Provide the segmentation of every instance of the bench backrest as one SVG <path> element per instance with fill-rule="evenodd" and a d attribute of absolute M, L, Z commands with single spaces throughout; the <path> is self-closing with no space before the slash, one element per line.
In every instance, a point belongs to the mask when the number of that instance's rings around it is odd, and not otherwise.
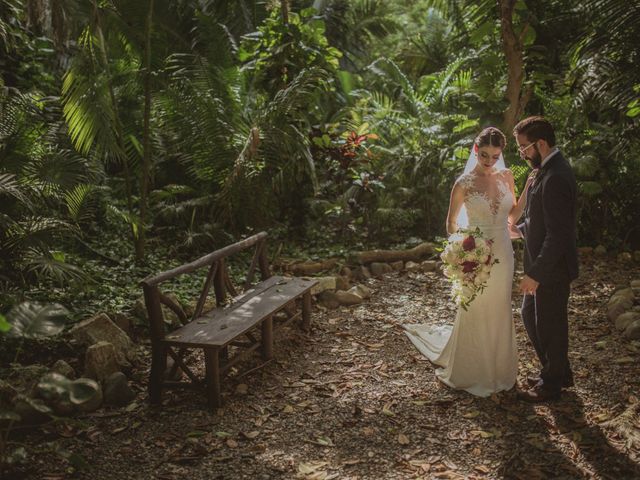
<path fill-rule="evenodd" d="M 200 316 L 210 289 L 213 285 L 217 305 L 221 305 L 226 301 L 227 291 L 236 297 L 237 293 L 229 277 L 225 259 L 234 254 L 252 247 L 256 247 L 254 253 L 244 285 L 245 291 L 253 280 L 256 268 L 260 269 L 261 279 L 265 280 L 271 276 L 268 260 L 266 243 L 267 233 L 261 232 L 257 234 L 213 252 L 189 263 L 147 278 L 141 281 L 150 324 L 151 341 L 158 341 L 165 337 L 164 321 L 161 304 L 165 304 L 169 308 L 174 311 L 183 324 Z M 183 274 L 189 273 L 209 265 L 208 273 L 195 309 L 191 319 L 187 318 L 181 307 L 160 291 L 159 284 Z"/>

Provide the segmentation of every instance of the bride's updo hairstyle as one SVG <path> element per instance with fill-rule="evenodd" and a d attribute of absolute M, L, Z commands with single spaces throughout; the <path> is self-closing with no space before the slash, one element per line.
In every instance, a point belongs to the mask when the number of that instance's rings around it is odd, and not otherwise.
<path fill-rule="evenodd" d="M 487 127 L 481 131 L 474 141 L 474 145 L 478 148 L 487 146 L 498 147 L 504 149 L 506 145 L 506 138 L 504 134 L 497 128 L 493 127 Z"/>

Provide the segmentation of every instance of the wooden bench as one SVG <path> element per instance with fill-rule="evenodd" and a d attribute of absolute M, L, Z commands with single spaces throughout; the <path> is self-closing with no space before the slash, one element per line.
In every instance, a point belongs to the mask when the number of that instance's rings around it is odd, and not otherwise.
<path fill-rule="evenodd" d="M 272 357 L 274 331 L 299 318 L 305 331 L 310 327 L 311 297 L 310 289 L 319 282 L 314 280 L 276 276 L 271 276 L 267 256 L 266 231 L 213 252 L 187 264 L 145 279 L 141 282 L 150 324 L 152 359 L 149 384 L 150 401 L 154 404 L 160 404 L 163 388 L 174 387 L 202 388 L 206 391 L 210 406 L 214 408 L 221 406 L 221 378 L 244 357 L 259 348 L 265 361 Z M 180 306 L 159 290 L 161 283 L 180 275 L 192 272 L 206 266 L 210 267 L 192 317 L 188 318 Z M 251 247 L 256 247 L 244 285 L 244 293 L 238 294 L 228 274 L 226 259 L 232 255 Z M 185 362 L 185 355 L 195 349 L 203 349 L 205 372 L 203 379 L 195 374 Z M 161 303 L 172 310 L 183 325 L 172 332 L 166 333 Z M 217 307 L 205 313 L 203 311 L 209 291 L 213 285 Z M 191 382 L 173 381 L 164 377 L 171 378 L 179 367 Z M 174 360 L 173 370 L 169 375 L 165 375 L 169 355 Z M 261 282 L 252 284 L 256 268 L 260 270 Z M 236 352 L 231 358 L 228 353 L 232 345 Z M 226 303 L 228 291 L 232 296 L 230 302 Z M 256 338 L 260 326 L 260 339 Z"/>

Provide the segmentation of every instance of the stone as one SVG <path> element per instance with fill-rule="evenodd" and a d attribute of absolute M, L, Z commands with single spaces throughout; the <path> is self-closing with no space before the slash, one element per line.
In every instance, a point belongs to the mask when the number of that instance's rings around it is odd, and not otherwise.
<path fill-rule="evenodd" d="M 332 276 L 325 276 L 323 277 L 302 277 L 304 278 L 313 280 L 318 281 L 318 284 L 314 285 L 311 290 L 311 295 L 317 295 L 327 290 L 336 290 L 336 277 Z"/>
<path fill-rule="evenodd" d="M 578 250 L 579 254 L 586 257 L 590 256 L 594 253 L 594 249 L 591 247 L 579 247 Z"/>
<path fill-rule="evenodd" d="M 337 276 L 336 279 L 336 290 L 347 290 L 351 287 L 351 283 L 349 277 L 345 276 Z"/>
<path fill-rule="evenodd" d="M 64 376 L 69 379 L 75 378 L 75 372 L 73 368 L 65 361 L 61 359 L 57 360 L 52 367 L 52 371 L 60 374 Z"/>
<path fill-rule="evenodd" d="M 627 264 L 632 262 L 633 258 L 630 252 L 621 252 L 617 257 L 618 262 Z"/>
<path fill-rule="evenodd" d="M 117 352 L 113 344 L 105 341 L 101 341 L 89 347 L 86 352 L 85 357 L 85 376 L 99 381 L 103 381 L 112 374 L 120 371 L 120 364 L 118 360 Z"/>
<path fill-rule="evenodd" d="M 100 384 L 89 378 L 79 378 L 74 382 L 77 386 L 84 385 L 92 392 L 88 399 L 87 399 L 81 403 L 75 403 L 78 410 L 85 413 L 89 413 L 98 409 L 103 404 L 103 390 Z"/>
<path fill-rule="evenodd" d="M 402 260 L 398 260 L 400 261 L 393 262 L 390 264 L 393 270 L 396 271 L 402 271 L 404 268 L 404 263 Z"/>
<path fill-rule="evenodd" d="M 334 309 L 340 307 L 340 302 L 337 297 L 336 292 L 332 291 L 325 291 L 320 294 L 318 298 L 320 304 L 329 309 Z"/>
<path fill-rule="evenodd" d="M 629 325 L 640 318 L 640 313 L 631 311 L 620 314 L 616 319 L 615 322 L 615 327 L 620 331 L 624 331 L 627 327 Z"/>
<path fill-rule="evenodd" d="M 616 302 L 608 304 L 607 309 L 607 318 L 612 321 L 615 321 L 618 317 L 626 312 L 631 309 L 633 305 L 633 301 L 626 299 L 620 299 Z"/>
<path fill-rule="evenodd" d="M 634 340 L 640 340 L 640 320 L 635 320 L 635 321 L 628 325 L 625 330 L 624 332 L 624 336 L 629 339 Z"/>
<path fill-rule="evenodd" d="M 166 368 L 164 374 L 165 380 L 174 381 L 179 381 L 183 378 L 184 374 L 183 370 L 179 366 L 172 374 L 172 370 L 175 363 L 174 359 L 170 355 L 167 359 Z"/>
<path fill-rule="evenodd" d="M 434 260 L 429 260 L 421 262 L 421 265 L 423 272 L 427 273 L 436 271 L 438 268 L 438 262 Z"/>
<path fill-rule="evenodd" d="M 336 298 L 341 305 L 350 306 L 359 304 L 363 302 L 363 299 L 355 289 L 358 287 L 353 287 L 347 291 L 340 291 L 336 292 Z"/>
<path fill-rule="evenodd" d="M 355 269 L 353 277 L 362 280 L 366 280 L 372 278 L 372 275 L 369 269 L 365 266 L 360 266 Z"/>
<path fill-rule="evenodd" d="M 637 250 L 633 252 L 633 257 L 635 262 L 639 262 L 640 264 L 640 250 Z"/>
<path fill-rule="evenodd" d="M 372 275 L 376 277 L 381 277 L 384 275 L 393 271 L 393 269 L 388 263 L 378 262 L 374 262 L 369 265 L 369 269 Z"/>
<path fill-rule="evenodd" d="M 83 321 L 74 326 L 70 331 L 71 336 L 82 344 L 88 346 L 92 345 L 98 342 L 108 342 L 114 346 L 119 363 L 124 366 L 128 366 L 128 360 L 133 361 L 136 359 L 135 346 L 127 334 L 114 323 L 111 320 L 106 314 L 102 313 Z"/>
<path fill-rule="evenodd" d="M 134 323 L 133 319 L 129 316 L 122 313 L 116 312 L 109 315 L 113 322 L 122 330 L 126 333 L 129 338 L 132 338 L 133 334 L 133 327 Z"/>
<path fill-rule="evenodd" d="M 127 377 L 121 372 L 115 372 L 105 379 L 103 393 L 105 403 L 116 406 L 124 406 L 130 403 L 136 396 L 134 392 L 129 385 Z"/>
<path fill-rule="evenodd" d="M 594 250 L 594 254 L 598 256 L 602 256 L 606 255 L 607 251 L 605 247 L 602 245 L 598 245 Z"/>
<path fill-rule="evenodd" d="M 356 293 L 364 299 L 368 299 L 371 297 L 372 293 L 370 289 L 363 285 L 359 284 L 355 286 L 350 290 Z"/>
<path fill-rule="evenodd" d="M 343 266 L 340 271 L 340 274 L 348 278 L 352 278 L 353 277 L 353 273 L 351 269 L 349 267 Z"/>
<path fill-rule="evenodd" d="M 623 288 L 615 292 L 609 300 L 607 306 L 607 316 L 612 322 L 620 315 L 631 309 L 633 305 L 635 296 L 632 288 Z"/>
<path fill-rule="evenodd" d="M 421 265 L 417 263 L 412 261 L 408 261 L 405 265 L 405 269 L 410 272 L 416 272 L 421 270 L 422 269 Z"/>

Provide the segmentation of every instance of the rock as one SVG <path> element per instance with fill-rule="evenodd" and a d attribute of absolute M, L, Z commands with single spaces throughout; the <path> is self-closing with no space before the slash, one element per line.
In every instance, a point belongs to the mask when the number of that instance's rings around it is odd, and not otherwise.
<path fill-rule="evenodd" d="M 594 249 L 591 247 L 580 247 L 579 246 L 578 251 L 581 256 L 586 256 L 584 257 L 590 256 L 594 253 Z"/>
<path fill-rule="evenodd" d="M 615 326 L 618 330 L 623 331 L 632 323 L 640 318 L 640 313 L 631 311 L 620 314 L 615 321 Z"/>
<path fill-rule="evenodd" d="M 369 279 L 373 276 L 372 275 L 370 271 L 367 267 L 363 266 L 360 266 L 355 269 L 353 273 L 353 277 L 358 279 L 361 280 L 365 280 Z"/>
<path fill-rule="evenodd" d="M 341 305 L 349 306 L 359 304 L 363 302 L 363 297 L 357 292 L 357 287 L 353 287 L 347 291 L 339 291 L 335 292 L 336 298 Z"/>
<path fill-rule="evenodd" d="M 76 407 L 81 411 L 87 413 L 95 411 L 102 405 L 103 399 L 103 391 L 100 384 L 89 378 L 79 378 L 74 383 L 76 384 L 76 388 L 84 386 L 84 390 L 85 394 L 81 402 L 76 399 Z"/>
<path fill-rule="evenodd" d="M 175 363 L 174 359 L 170 355 L 167 359 L 167 366 L 165 370 L 164 375 L 165 380 L 176 381 L 180 381 L 184 375 L 183 371 L 179 366 L 172 375 L 172 370 Z"/>
<path fill-rule="evenodd" d="M 65 360 L 59 359 L 61 360 L 56 361 L 52 367 L 52 371 L 62 375 L 69 379 L 75 378 L 75 372 L 73 368 Z"/>
<path fill-rule="evenodd" d="M 129 338 L 132 338 L 134 321 L 131 317 L 122 313 L 116 312 L 111 314 L 110 313 L 110 317 L 115 324 L 122 330 L 126 333 Z"/>
<path fill-rule="evenodd" d="M 104 388 L 103 392 L 104 398 L 104 403 L 117 406 L 123 406 L 129 404 L 135 397 L 135 393 L 129 385 L 127 377 L 121 372 L 117 372 L 110 375 L 104 382 Z"/>
<path fill-rule="evenodd" d="M 363 285 L 359 284 L 355 286 L 350 290 L 356 293 L 364 299 L 368 299 L 371 297 L 372 293 L 370 289 Z"/>
<path fill-rule="evenodd" d="M 351 269 L 348 267 L 345 266 L 341 268 L 340 273 L 343 277 L 344 276 L 348 278 L 352 278 L 353 277 L 353 273 Z"/>
<path fill-rule="evenodd" d="M 629 339 L 634 340 L 640 340 L 640 320 L 635 320 L 635 321 L 628 325 L 624 332 L 624 336 Z"/>
<path fill-rule="evenodd" d="M 422 261 L 421 265 L 423 272 L 427 273 L 436 271 L 438 268 L 438 262 L 434 260 L 428 260 L 423 262 Z"/>
<path fill-rule="evenodd" d="M 369 269 L 372 275 L 376 277 L 380 277 L 384 275 L 393 271 L 393 269 L 388 263 L 378 262 L 374 262 L 369 265 Z"/>
<path fill-rule="evenodd" d="M 317 295 L 327 290 L 336 290 L 336 277 L 332 276 L 326 276 L 324 277 L 312 277 L 314 278 L 306 277 L 302 278 L 311 279 L 319 282 L 311 289 L 311 294 Z"/>
<path fill-rule="evenodd" d="M 634 297 L 639 298 L 640 298 L 640 280 L 634 280 L 630 282 L 631 288 L 634 294 Z"/>
<path fill-rule="evenodd" d="M 613 321 L 620 315 L 631 309 L 633 305 L 635 296 L 632 288 L 624 288 L 615 292 L 610 299 L 607 305 L 607 317 Z"/>
<path fill-rule="evenodd" d="M 119 363 L 124 366 L 128 366 L 127 360 L 135 361 L 135 346 L 127 334 L 114 323 L 111 320 L 106 314 L 102 313 L 76 324 L 70 331 L 70 335 L 83 345 L 89 346 L 99 342 L 108 342 L 114 346 Z"/>
<path fill-rule="evenodd" d="M 636 250 L 638 251 L 634 251 L 633 256 L 635 262 L 640 262 L 640 250 Z"/>
<path fill-rule="evenodd" d="M 623 288 L 615 291 L 609 301 L 609 304 L 618 302 L 623 299 L 634 301 L 635 295 L 632 287 L 628 288 Z"/>
<path fill-rule="evenodd" d="M 412 261 L 408 261 L 405 265 L 405 269 L 410 272 L 415 272 L 420 271 L 422 267 L 417 263 Z"/>
<path fill-rule="evenodd" d="M 404 268 L 404 261 L 400 260 L 397 261 L 390 264 L 393 270 L 396 271 L 402 271 Z"/>
<path fill-rule="evenodd" d="M 337 297 L 336 292 L 330 291 L 324 291 L 319 296 L 319 302 L 325 307 L 330 309 L 334 309 L 340 307 L 340 302 Z"/>
<path fill-rule="evenodd" d="M 611 303 L 607 306 L 607 318 L 612 321 L 615 321 L 618 317 L 626 312 L 632 308 L 633 302 L 629 300 L 625 299 L 619 299 L 617 302 Z"/>
<path fill-rule="evenodd" d="M 618 262 L 623 263 L 631 263 L 633 259 L 631 253 L 627 252 L 621 252 L 618 256 L 617 258 Z"/>
<path fill-rule="evenodd" d="M 336 290 L 347 290 L 352 287 L 348 276 L 337 276 L 336 279 Z"/>
<path fill-rule="evenodd" d="M 605 247 L 603 245 L 599 245 L 593 250 L 594 254 L 598 256 L 602 256 L 606 255 L 607 251 Z"/>
<path fill-rule="evenodd" d="M 117 352 L 113 344 L 105 341 L 101 341 L 87 348 L 85 359 L 85 376 L 95 379 L 99 381 L 103 381 L 112 374 L 120 371 L 120 364 L 118 360 Z"/>

